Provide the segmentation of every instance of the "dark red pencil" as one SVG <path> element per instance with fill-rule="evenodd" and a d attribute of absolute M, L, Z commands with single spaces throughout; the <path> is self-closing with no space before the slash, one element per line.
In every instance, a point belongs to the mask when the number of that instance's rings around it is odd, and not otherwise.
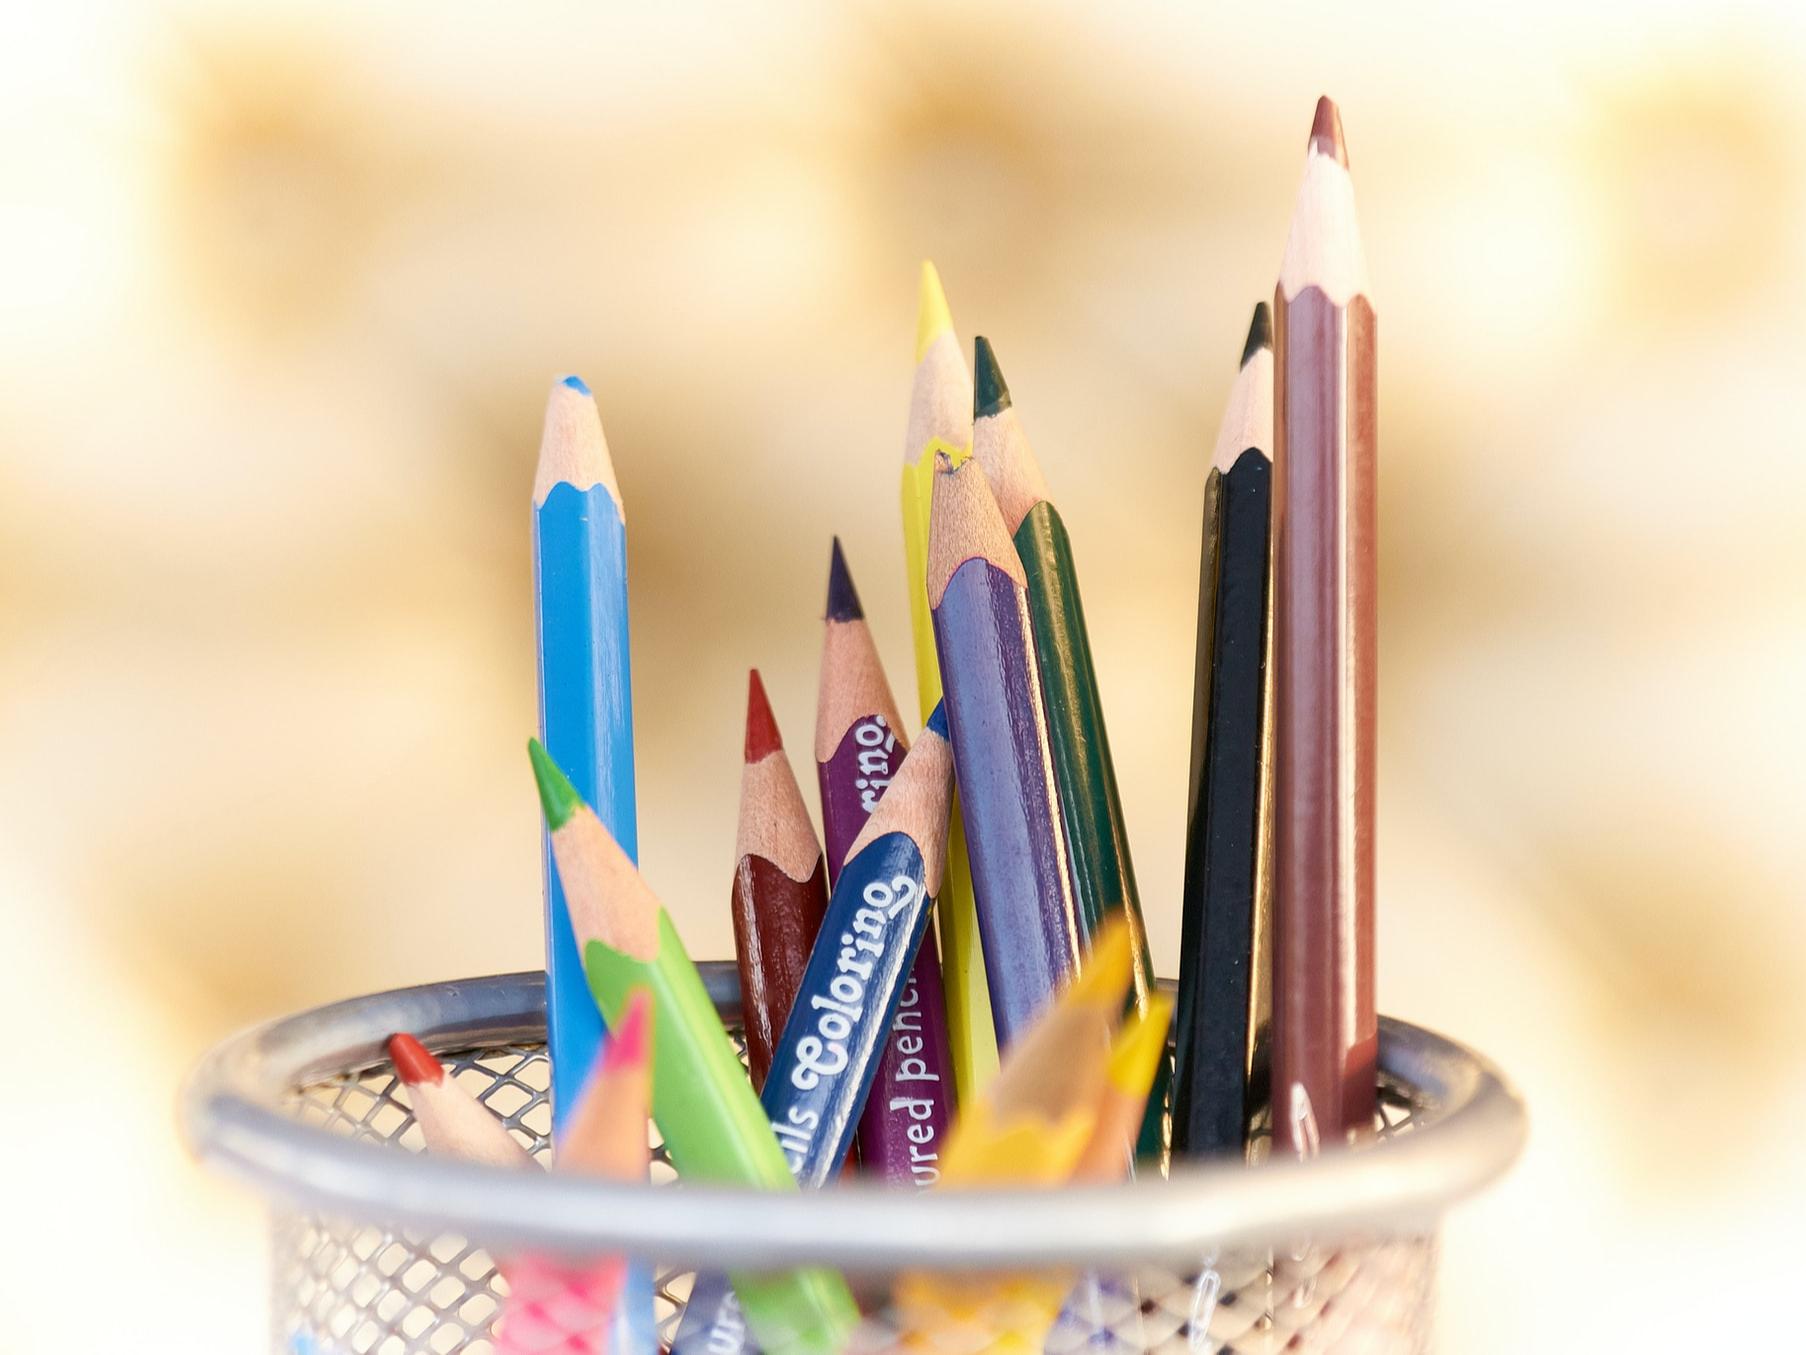
<path fill-rule="evenodd" d="M 1305 1155 L 1372 1126 L 1377 1038 L 1374 990 L 1374 848 L 1377 554 L 1375 325 L 1339 114 L 1327 97 L 1318 106 L 1275 301 L 1274 603 L 1275 607 L 1275 974 L 1271 1084 L 1275 1149 Z"/>
<path fill-rule="evenodd" d="M 757 670 L 750 672 L 740 811 L 731 901 L 737 963 L 742 985 L 744 1025 L 753 1086 L 761 1088 L 805 969 L 827 902 L 825 864 Z"/>

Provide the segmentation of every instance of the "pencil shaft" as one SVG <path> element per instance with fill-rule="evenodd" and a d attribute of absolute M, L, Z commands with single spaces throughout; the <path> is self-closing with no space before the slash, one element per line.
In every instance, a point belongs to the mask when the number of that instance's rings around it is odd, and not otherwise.
<path fill-rule="evenodd" d="M 941 969 L 933 932 L 927 929 L 903 987 L 860 1123 L 857 1141 L 863 1168 L 893 1184 L 931 1186 L 938 1178 L 938 1156 L 952 1119 L 952 1076 Z M 902 762 L 906 749 L 882 715 L 874 713 L 855 720 L 830 759 L 818 765 L 827 856 L 836 882 L 845 855 Z"/>
<path fill-rule="evenodd" d="M 663 908 L 658 911 L 658 949 L 651 960 L 640 960 L 593 939 L 584 950 L 593 995 L 606 1020 L 618 1020 L 632 987 L 646 985 L 654 1001 L 653 1113 L 674 1167 L 689 1180 L 739 1183 L 769 1190 L 795 1190 L 795 1183 L 758 1099 L 754 1096 L 698 974 Z M 755 1337 L 767 1351 L 817 1355 L 838 1351 L 858 1315 L 844 1281 L 831 1271 L 812 1269 L 773 1275 L 736 1275 L 733 1281 Z"/>
<path fill-rule="evenodd" d="M 749 854 L 738 861 L 731 888 L 731 906 L 737 965 L 741 977 L 743 1023 L 753 1088 L 763 1088 L 775 1047 L 796 996 L 827 905 L 824 868 L 821 862 L 806 880 L 797 881 L 769 859 Z"/>
<path fill-rule="evenodd" d="M 534 510 L 534 552 L 539 662 L 540 731 L 543 742 L 630 857 L 638 855 L 624 520 L 606 484 L 580 490 L 570 483 L 557 483 Z M 548 836 L 543 849 L 547 954 L 547 1017 L 555 1134 L 560 1131 L 597 1053 L 604 1027 L 590 995 Z"/>
<path fill-rule="evenodd" d="M 958 1103 L 968 1101 L 998 1071 L 997 1037 L 990 999 L 962 812 L 956 795 L 949 827 L 946 877 L 937 904 L 948 1038 Z M 924 449 L 920 458 L 903 467 L 901 492 L 907 571 L 920 710 L 924 720 L 942 698 L 942 686 L 931 611 L 926 594 L 926 555 L 937 452 L 945 452 L 957 462 L 966 458 L 970 447 L 952 447 L 937 439 Z"/>
<path fill-rule="evenodd" d="M 1128 917 L 1135 943 L 1132 997 L 1138 1011 L 1145 1012 L 1155 990 L 1152 967 L 1069 537 L 1059 511 L 1044 499 L 1030 510 L 1012 535 L 1027 579 L 1026 593 L 1049 730 L 1049 745 L 1068 851 L 1073 893 L 1084 934 L 1089 938 L 1109 915 L 1120 910 Z M 1136 1139 L 1136 1156 L 1153 1159 L 1161 1153 L 1166 1067 L 1163 1059 Z"/>
<path fill-rule="evenodd" d="M 1276 725 L 1275 999 L 1272 1070 L 1276 1148 L 1296 1152 L 1371 1126 L 1377 1044 L 1373 975 L 1376 659 L 1375 328 L 1371 304 L 1359 293 L 1340 305 L 1314 285 L 1288 298 L 1282 286 L 1276 301 L 1275 609 Z"/>
<path fill-rule="evenodd" d="M 1268 662 L 1271 465 L 1261 451 L 1249 449 L 1227 474 L 1213 469 L 1207 482 L 1196 683 L 1200 698 L 1193 729 L 1193 785 L 1188 812 L 1175 1081 L 1172 1102 L 1172 1148 L 1176 1157 L 1242 1150 L 1250 1121 L 1265 1095 L 1264 1067 L 1270 987 L 1263 971 L 1270 962 L 1270 904 L 1263 824 L 1267 816 L 1270 666 Z"/>
<path fill-rule="evenodd" d="M 962 805 L 970 833 L 971 862 L 995 1028 L 1003 1049 L 1039 1015 L 1062 982 L 1077 966 L 1081 929 L 1067 873 L 1063 831 L 1053 784 L 1047 728 L 1024 591 L 1014 580 L 984 559 L 968 559 L 955 570 L 933 614 Z"/>

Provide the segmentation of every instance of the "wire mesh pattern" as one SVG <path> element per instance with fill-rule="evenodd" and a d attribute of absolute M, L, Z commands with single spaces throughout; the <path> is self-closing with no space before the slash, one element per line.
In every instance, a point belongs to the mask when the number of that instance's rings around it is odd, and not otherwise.
<path fill-rule="evenodd" d="M 1045 1350 L 1050 1355 L 1269 1355 L 1311 1351 L 1416 1352 L 1426 1349 L 1434 1270 L 1433 1239 L 1302 1244 L 1284 1254 L 1236 1252 L 1207 1256 L 1189 1274 L 1148 1266 L 1128 1274 L 1030 1273 L 1008 1276 L 905 1276 L 865 1292 L 867 1317 L 848 1345 L 853 1354 L 904 1349 L 938 1355 L 973 1355 L 994 1350 Z M 492 1333 L 509 1288 L 491 1256 L 470 1239 L 278 1211 L 273 1223 L 273 1350 L 286 1355 L 444 1355 L 493 1351 Z M 550 1153 L 549 1067 L 542 1044 L 515 1043 L 439 1053 L 444 1066 L 537 1158 Z M 355 1070 L 294 1090 L 285 1104 L 290 1115 L 335 1133 L 419 1152 L 424 1146 L 392 1067 Z M 1424 1107 L 1397 1081 L 1382 1079 L 1376 1128 L 1381 1138 L 1411 1131 Z M 658 1338 L 669 1345 L 693 1275 L 663 1268 L 656 1275 Z M 653 1179 L 675 1179 L 655 1134 Z"/>

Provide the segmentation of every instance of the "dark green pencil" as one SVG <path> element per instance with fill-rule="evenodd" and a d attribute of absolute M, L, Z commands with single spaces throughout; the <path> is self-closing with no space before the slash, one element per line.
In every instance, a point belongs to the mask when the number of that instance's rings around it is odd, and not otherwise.
<path fill-rule="evenodd" d="M 1126 914 L 1134 943 L 1133 1003 L 1143 1013 L 1153 993 L 1153 974 L 1068 533 L 1012 406 L 1010 394 L 988 339 L 976 339 L 973 457 L 982 465 L 1024 568 L 1036 658 L 1049 728 L 1051 754 L 1069 851 L 1069 872 L 1082 926 L 1091 935 L 1119 908 Z M 1136 1145 L 1137 1158 L 1157 1158 L 1162 1150 L 1162 1124 L 1168 1072 L 1163 1060 Z"/>

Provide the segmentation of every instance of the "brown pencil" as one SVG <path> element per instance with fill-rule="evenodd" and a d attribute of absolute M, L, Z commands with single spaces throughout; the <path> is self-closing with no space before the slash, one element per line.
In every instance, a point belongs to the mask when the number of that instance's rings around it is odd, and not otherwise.
<path fill-rule="evenodd" d="M 753 1086 L 760 1090 L 808 961 L 827 903 L 825 864 L 757 670 L 750 672 L 739 824 L 731 899 L 736 956 L 742 987 L 744 1026 Z"/>
<path fill-rule="evenodd" d="M 1275 997 L 1271 1070 L 1275 1150 L 1305 1155 L 1372 1126 L 1377 1045 L 1374 991 L 1374 823 L 1376 686 L 1376 332 L 1339 113 L 1328 97 L 1318 103 L 1304 172 L 1276 294 L 1275 433 Z"/>

